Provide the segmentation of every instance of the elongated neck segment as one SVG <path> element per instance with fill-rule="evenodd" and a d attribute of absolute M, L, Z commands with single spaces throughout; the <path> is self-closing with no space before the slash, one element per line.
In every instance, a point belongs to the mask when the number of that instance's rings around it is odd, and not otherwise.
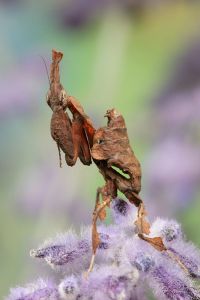
<path fill-rule="evenodd" d="M 59 92 L 61 86 L 60 79 L 59 68 L 59 64 L 62 59 L 63 55 L 63 53 L 52 50 L 52 61 L 50 71 L 50 82 L 51 92 L 52 90 L 55 94 Z"/>

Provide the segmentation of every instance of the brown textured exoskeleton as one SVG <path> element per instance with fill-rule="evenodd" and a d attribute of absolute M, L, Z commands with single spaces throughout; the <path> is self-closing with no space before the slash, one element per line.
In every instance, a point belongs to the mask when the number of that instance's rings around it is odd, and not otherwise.
<path fill-rule="evenodd" d="M 50 88 L 47 94 L 47 103 L 51 108 L 53 112 L 51 120 L 51 132 L 52 138 L 56 141 L 59 152 L 60 162 L 61 167 L 61 157 L 60 148 L 65 154 L 65 158 L 66 162 L 69 166 L 73 166 L 76 162 L 78 156 L 84 165 L 91 165 L 91 160 L 90 149 L 87 134 L 86 136 L 84 120 L 87 120 L 87 126 L 93 135 L 94 128 L 90 125 L 91 121 L 84 113 L 83 109 L 75 98 L 67 95 L 63 87 L 60 82 L 59 64 L 63 56 L 62 52 L 57 52 L 53 50 L 52 53 L 52 61 L 50 73 Z M 73 114 L 72 122 L 66 110 L 68 106 Z"/>
<path fill-rule="evenodd" d="M 65 154 L 66 163 L 72 167 L 76 162 L 78 156 L 84 165 L 91 165 L 91 157 L 105 180 L 105 184 L 102 188 L 98 188 L 97 193 L 95 207 L 93 214 L 92 233 L 92 244 L 93 254 L 89 270 L 91 270 L 94 262 L 95 254 L 100 242 L 100 238 L 98 233 L 96 224 L 98 219 L 103 220 L 106 216 L 105 208 L 110 205 L 111 201 L 117 197 L 117 191 L 122 192 L 130 202 L 138 208 L 138 216 L 135 222 L 138 232 L 138 236 L 148 242 L 159 251 L 164 251 L 166 249 L 160 237 L 150 238 L 148 236 L 150 232 L 150 225 L 145 218 L 146 214 L 143 202 L 139 195 L 141 188 L 141 171 L 140 164 L 135 155 L 130 145 L 125 122 L 123 116 L 114 109 L 108 110 L 105 116 L 108 118 L 107 126 L 95 130 L 90 119 L 85 113 L 79 102 L 72 96 L 67 95 L 60 82 L 59 68 L 59 64 L 62 58 L 62 53 L 52 50 L 52 60 L 50 78 L 50 89 L 47 95 L 47 102 L 53 111 L 51 122 L 51 135 L 56 142 L 60 153 L 60 148 Z M 66 110 L 67 108 L 71 111 L 73 118 L 71 120 Z M 121 169 L 119 172 L 116 168 Z"/>

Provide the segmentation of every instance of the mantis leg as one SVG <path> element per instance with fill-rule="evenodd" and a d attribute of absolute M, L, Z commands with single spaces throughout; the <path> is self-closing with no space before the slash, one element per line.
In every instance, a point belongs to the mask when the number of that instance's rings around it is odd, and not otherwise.
<path fill-rule="evenodd" d="M 98 234 L 97 228 L 97 224 L 98 217 L 100 220 L 104 220 L 106 216 L 106 212 L 105 210 L 106 206 L 109 206 L 113 198 L 112 195 L 115 190 L 112 182 L 107 182 L 105 186 L 97 189 L 96 199 L 95 206 L 93 213 L 92 228 L 92 248 L 93 252 L 89 268 L 87 272 L 88 275 L 91 272 L 93 268 L 96 251 L 100 243 L 99 232 Z M 102 197 L 103 202 L 100 202 L 100 194 Z"/>
<path fill-rule="evenodd" d="M 74 156 L 73 147 L 72 132 L 71 121 L 67 113 L 65 112 L 61 109 L 60 109 L 52 113 L 53 114 L 51 120 L 51 132 L 52 138 L 56 141 L 59 153 L 60 166 L 61 164 L 61 160 L 60 149 L 65 153 L 66 161 L 68 165 L 72 166 L 73 164 L 73 158 Z"/>
<path fill-rule="evenodd" d="M 85 132 L 83 127 L 83 123 L 82 119 L 78 113 L 74 113 L 72 122 L 71 126 L 71 130 L 73 145 L 73 159 L 68 160 L 67 151 L 65 152 L 66 156 L 65 156 L 67 164 L 73 166 L 76 162 L 78 157 L 81 159 L 82 163 L 86 165 L 90 165 L 91 163 L 91 158 L 89 146 Z"/>
<path fill-rule="evenodd" d="M 74 153 L 73 162 L 73 166 L 76 162 L 79 154 L 81 142 L 81 138 L 82 124 L 81 119 L 80 119 L 78 114 L 74 114 L 73 116 L 72 125 L 72 133 L 73 147 Z"/>
<path fill-rule="evenodd" d="M 92 163 L 91 158 L 89 143 L 87 138 L 86 133 L 84 128 L 82 128 L 81 137 L 81 143 L 80 148 L 79 157 L 81 161 L 84 165 L 90 165 Z"/>
<path fill-rule="evenodd" d="M 60 168 L 62 168 L 62 160 L 60 147 L 58 142 L 57 141 L 57 145 L 59 156 L 59 160 Z"/>

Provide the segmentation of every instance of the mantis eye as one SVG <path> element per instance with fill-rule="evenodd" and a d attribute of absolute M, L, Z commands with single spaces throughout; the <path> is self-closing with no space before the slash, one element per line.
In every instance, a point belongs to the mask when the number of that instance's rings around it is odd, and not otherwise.
<path fill-rule="evenodd" d="M 67 94 L 64 89 L 62 91 L 61 89 L 60 98 L 60 105 L 64 107 L 63 108 L 64 110 L 67 106 Z"/>
<path fill-rule="evenodd" d="M 61 99 L 62 102 L 67 96 L 66 92 L 63 90 L 62 89 L 60 97 Z"/>
<path fill-rule="evenodd" d="M 104 142 L 104 140 L 102 139 L 98 139 L 97 142 L 99 144 L 103 144 Z"/>

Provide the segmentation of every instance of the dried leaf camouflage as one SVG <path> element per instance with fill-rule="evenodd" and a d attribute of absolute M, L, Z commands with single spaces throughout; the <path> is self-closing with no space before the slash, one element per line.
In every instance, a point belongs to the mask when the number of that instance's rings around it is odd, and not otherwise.
<path fill-rule="evenodd" d="M 138 217 L 135 224 L 137 225 L 139 236 L 150 233 L 150 223 L 145 219 L 146 213 L 143 202 L 139 196 L 141 188 L 141 169 L 140 164 L 135 155 L 130 145 L 125 121 L 122 115 L 115 109 L 108 110 L 105 115 L 108 119 L 107 126 L 95 130 L 91 120 L 85 113 L 80 103 L 72 96 L 68 96 L 60 83 L 59 68 L 59 64 L 63 55 L 59 52 L 53 50 L 52 54 L 51 75 L 51 83 L 47 98 L 49 104 L 53 111 L 51 126 L 51 133 L 58 146 L 65 154 L 66 161 L 68 165 L 73 166 L 76 162 L 78 156 L 84 165 L 90 165 L 91 161 L 91 157 L 106 181 L 105 186 L 97 191 L 98 196 L 102 194 L 103 205 L 97 200 L 94 211 L 92 236 L 93 252 L 95 253 L 100 241 L 96 225 L 97 219 L 104 220 L 106 216 L 105 206 L 109 206 L 110 202 L 117 196 L 117 190 L 121 191 L 131 203 L 135 204 L 138 208 Z M 67 107 L 71 111 L 73 118 L 71 121 L 66 111 Z M 115 168 L 119 168 L 123 174 L 117 172 Z M 155 244 L 154 239 L 151 244 Z"/>

